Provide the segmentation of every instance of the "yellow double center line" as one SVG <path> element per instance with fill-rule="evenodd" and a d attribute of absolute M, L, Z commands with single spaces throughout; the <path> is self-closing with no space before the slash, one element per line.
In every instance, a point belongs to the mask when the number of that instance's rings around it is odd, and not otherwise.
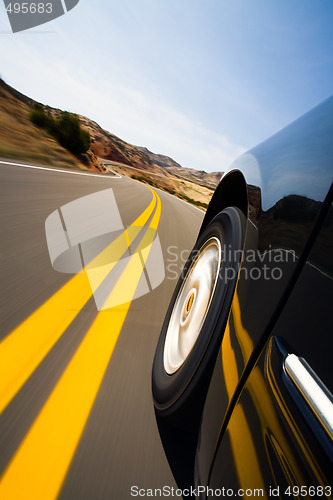
<path fill-rule="evenodd" d="M 78 274 L 74 277 L 21 324 L 0 343 L 0 415 L 67 328 L 86 304 L 92 295 L 126 250 L 142 227 L 146 224 L 156 205 L 156 195 L 153 191 L 153 198 L 146 210 L 131 224 L 132 231 L 127 230 L 123 233 L 91 262 L 87 265 L 87 272 L 91 273 L 93 269 L 102 269 L 99 273 L 95 272 L 93 279 L 93 289 L 89 284 L 86 273 Z M 107 261 L 108 265 L 101 265 Z"/>
<path fill-rule="evenodd" d="M 131 303 L 129 300 L 126 304 L 99 313 L 63 374 L 19 448 L 4 474 L 0 483 L 0 497 L 9 500 L 54 500 L 58 495 L 82 433 Z M 126 282 L 127 298 L 132 300 L 142 273 L 142 266 L 137 265 L 137 254 L 133 254 L 124 271 L 111 293 L 117 295 Z M 156 231 L 161 213 L 161 204 L 157 195 L 153 191 L 153 199 L 151 205 L 131 226 L 142 226 L 144 220 L 148 220 L 156 204 L 156 209 L 149 226 Z M 26 365 L 30 373 L 43 357 L 35 349 Z M 153 242 L 151 238 L 140 245 L 144 263 L 146 262 Z M 53 334 L 53 344 L 49 340 L 48 347 L 43 349 L 45 355 L 62 333 Z M 67 316 L 60 324 L 62 325 L 71 323 Z M 21 381 L 28 378 L 26 374 L 21 376 Z M 45 305 L 51 315 L 53 309 Z"/>
<path fill-rule="evenodd" d="M 288 478 L 288 468 L 293 471 L 296 481 L 290 480 L 289 485 L 304 484 L 304 478 L 287 439 L 278 417 L 266 382 L 259 367 L 255 366 L 247 380 L 246 387 L 251 397 L 261 424 L 262 429 L 269 429 L 266 434 L 279 440 L 280 454 L 279 459 L 281 468 Z M 248 489 L 265 488 L 262 470 L 252 432 L 245 412 L 242 403 L 238 402 L 234 409 L 228 425 L 231 446 L 240 486 L 245 490 Z M 230 402 L 240 378 L 238 372 L 235 353 L 232 347 L 229 318 L 222 343 L 222 363 L 225 383 Z M 238 342 L 241 348 L 245 366 L 253 350 L 253 343 L 248 332 L 243 326 L 241 316 L 241 310 L 238 296 L 235 292 L 231 310 L 232 317 Z M 311 461 L 314 471 L 318 470 Z M 321 484 L 325 484 L 322 480 Z"/>

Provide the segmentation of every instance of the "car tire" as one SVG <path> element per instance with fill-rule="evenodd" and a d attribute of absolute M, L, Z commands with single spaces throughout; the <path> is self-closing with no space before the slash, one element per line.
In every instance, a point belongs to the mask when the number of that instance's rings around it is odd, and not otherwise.
<path fill-rule="evenodd" d="M 223 336 L 236 284 L 241 260 L 246 222 L 245 216 L 238 208 L 228 207 L 215 216 L 199 237 L 184 267 L 174 292 L 163 324 L 155 354 L 152 371 L 152 388 L 155 410 L 158 415 L 179 426 L 188 428 L 192 421 L 194 426 L 200 415 L 204 400 L 203 399 Z"/>

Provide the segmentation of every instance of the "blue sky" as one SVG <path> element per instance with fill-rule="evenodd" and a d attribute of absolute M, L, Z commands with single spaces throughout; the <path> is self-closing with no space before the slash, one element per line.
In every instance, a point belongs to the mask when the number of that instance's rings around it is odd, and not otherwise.
<path fill-rule="evenodd" d="M 67 14 L 47 24 L 25 32 L 12 34 L 3 3 L 0 7 L 0 73 L 6 82 L 40 102 L 88 116 L 113 133 L 134 144 L 145 146 L 155 152 L 169 155 L 184 166 L 210 171 L 223 170 L 240 154 L 268 137 L 328 97 L 333 93 L 333 0 L 121 0 L 100 0 L 96 2 L 80 0 L 79 4 Z"/>

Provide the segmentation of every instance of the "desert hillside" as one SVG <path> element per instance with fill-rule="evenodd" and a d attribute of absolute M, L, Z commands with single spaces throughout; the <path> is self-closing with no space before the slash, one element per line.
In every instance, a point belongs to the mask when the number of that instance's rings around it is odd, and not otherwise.
<path fill-rule="evenodd" d="M 140 148 L 151 160 L 155 166 L 159 166 L 163 168 L 168 175 L 171 175 L 177 178 L 197 183 L 203 186 L 208 187 L 215 188 L 217 184 L 221 178 L 222 172 L 216 172 L 208 173 L 203 170 L 199 170 L 187 168 L 183 167 L 171 158 L 167 156 L 153 153 L 146 148 Z"/>
<path fill-rule="evenodd" d="M 104 164 L 112 165 L 112 169 L 117 171 L 124 175 L 160 188 L 185 200 L 202 207 L 206 207 L 221 176 L 221 172 L 208 173 L 203 171 L 183 167 L 171 158 L 165 155 L 153 153 L 146 148 L 130 144 L 102 128 L 94 121 L 86 117 L 79 115 L 81 127 L 90 133 L 91 142 L 90 149 L 85 154 L 75 155 L 63 147 L 51 136 L 45 130 L 34 125 L 29 118 L 31 111 L 38 106 L 42 108 L 47 115 L 56 118 L 60 116 L 62 111 L 44 104 L 38 103 L 8 85 L 0 79 L 0 157 L 30 161 L 66 168 L 88 169 L 103 172 L 108 172 Z"/>
<path fill-rule="evenodd" d="M 0 157 L 38 163 L 57 167 L 99 171 L 105 170 L 91 150 L 83 155 L 74 155 L 64 148 L 52 137 L 43 130 L 35 126 L 29 118 L 30 112 L 37 103 L 6 84 L 3 80 L 0 79 Z"/>

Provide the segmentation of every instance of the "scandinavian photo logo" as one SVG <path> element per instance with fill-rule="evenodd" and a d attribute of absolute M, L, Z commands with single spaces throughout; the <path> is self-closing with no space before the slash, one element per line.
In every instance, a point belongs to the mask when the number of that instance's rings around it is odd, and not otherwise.
<path fill-rule="evenodd" d="M 58 272 L 76 274 L 84 271 L 87 275 L 96 305 L 99 311 L 123 304 L 145 295 L 161 284 L 165 277 L 164 260 L 157 230 L 149 224 L 149 218 L 142 224 L 135 222 L 127 227 L 123 224 L 113 191 L 111 188 L 79 198 L 64 205 L 50 214 L 47 218 L 45 224 L 46 239 L 52 267 Z"/>
<path fill-rule="evenodd" d="M 6 10 L 13 33 L 23 31 L 49 22 L 63 15 L 75 7 L 79 2 L 79 0 L 55 0 L 33 1 L 16 1 L 4 0 Z"/>

